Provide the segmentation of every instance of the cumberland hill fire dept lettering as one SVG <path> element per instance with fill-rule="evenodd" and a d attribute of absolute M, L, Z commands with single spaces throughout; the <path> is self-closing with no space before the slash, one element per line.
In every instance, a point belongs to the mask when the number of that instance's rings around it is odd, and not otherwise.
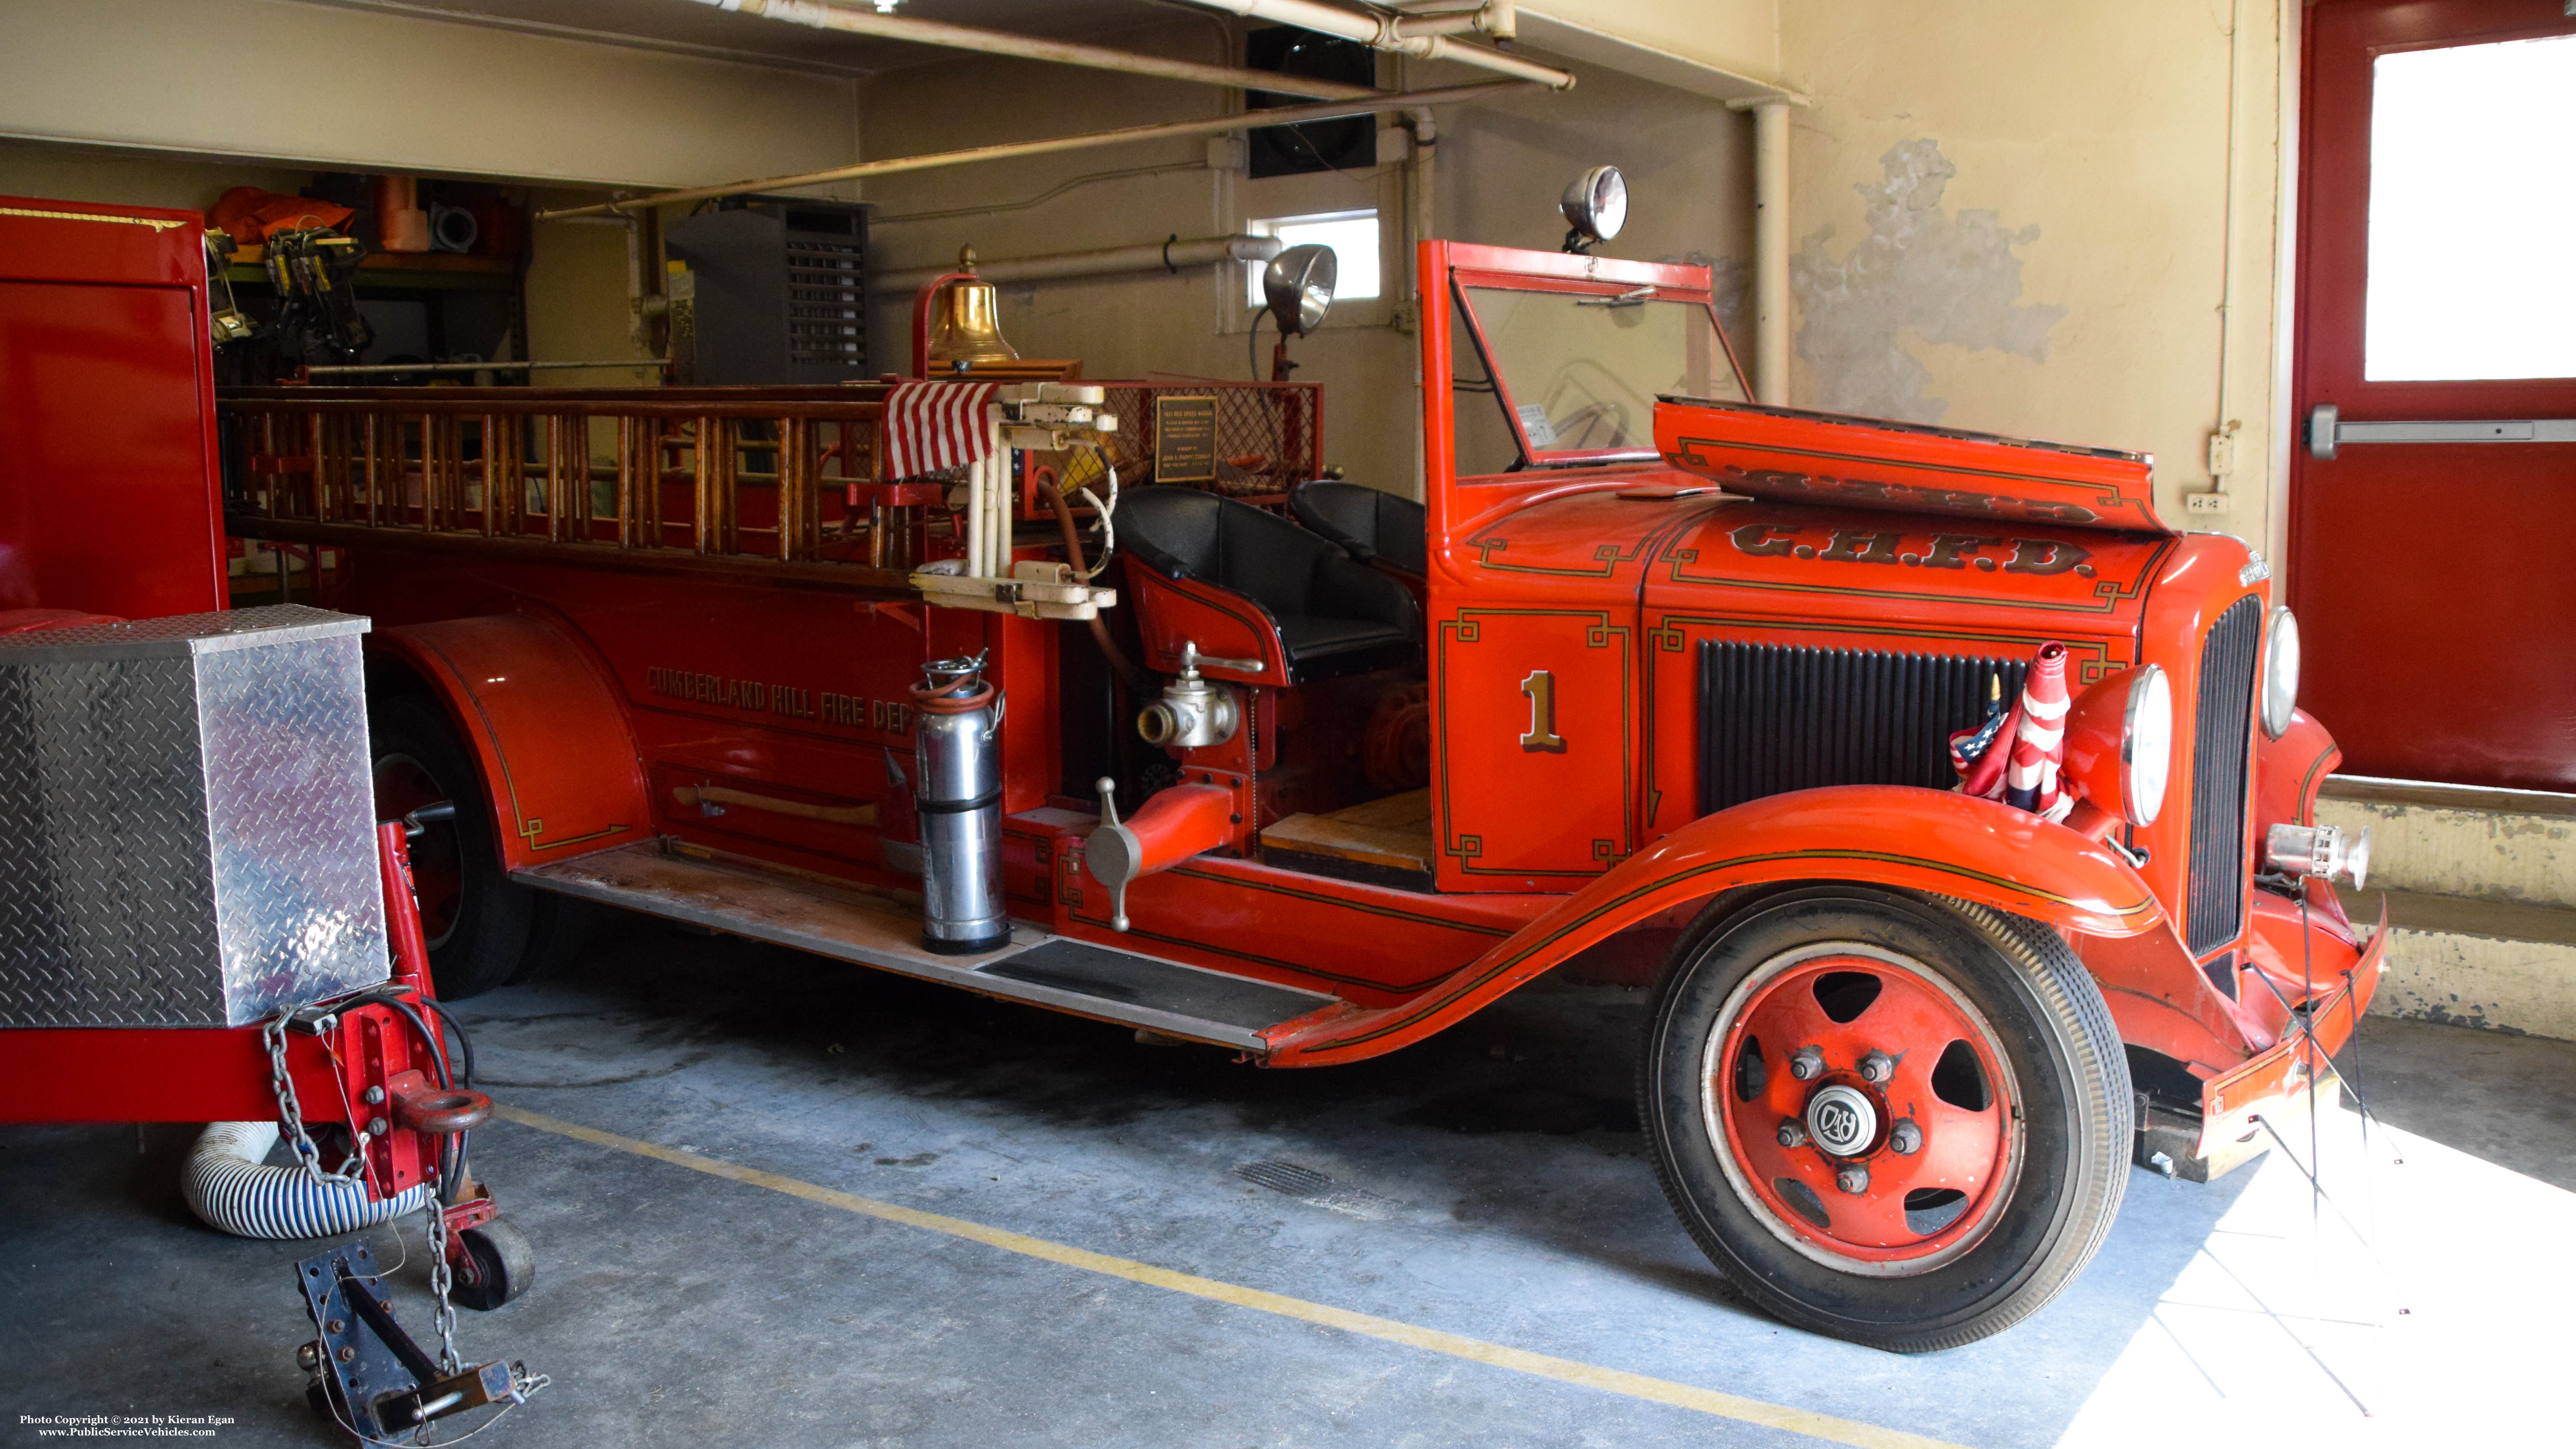
<path fill-rule="evenodd" d="M 890 734 L 902 734 L 910 729 L 912 708 L 903 702 L 703 674 L 666 667 L 647 668 L 647 688 L 654 695 L 795 719 L 812 720 Z"/>

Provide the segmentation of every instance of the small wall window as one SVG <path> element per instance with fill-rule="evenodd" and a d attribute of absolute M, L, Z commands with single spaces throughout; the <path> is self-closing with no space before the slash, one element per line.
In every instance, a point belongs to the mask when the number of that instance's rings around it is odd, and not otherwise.
<path fill-rule="evenodd" d="M 1374 209 L 1255 220 L 1246 228 L 1253 234 L 1279 237 L 1285 247 L 1319 242 L 1335 249 L 1337 269 L 1336 302 L 1370 300 L 1381 296 L 1379 215 Z M 1246 269 L 1246 305 L 1257 310 L 1264 305 L 1261 265 L 1249 265 Z"/>

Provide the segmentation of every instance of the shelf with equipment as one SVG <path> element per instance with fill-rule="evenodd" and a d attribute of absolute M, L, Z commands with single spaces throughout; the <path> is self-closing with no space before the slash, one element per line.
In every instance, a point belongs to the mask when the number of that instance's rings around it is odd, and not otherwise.
<path fill-rule="evenodd" d="M 520 265 L 515 258 L 443 252 L 415 253 L 374 252 L 360 262 L 357 277 L 367 293 L 383 289 L 420 290 L 461 290 L 512 293 L 521 287 Z M 268 284 L 261 246 L 238 247 L 227 261 L 226 276 L 236 287 Z"/>
<path fill-rule="evenodd" d="M 219 381 L 235 385 L 267 383 L 291 374 L 295 363 L 353 360 L 365 364 L 480 362 L 496 358 L 524 359 L 527 354 L 524 260 L 520 256 L 440 252 L 374 252 L 366 253 L 348 276 L 357 309 L 373 337 L 357 358 L 311 354 L 281 358 L 256 343 L 219 368 Z M 280 299 L 264 247 L 236 246 L 222 270 L 243 313 L 254 326 L 265 329 L 278 314 Z M 427 382 L 431 374 L 405 374 L 387 379 Z"/>

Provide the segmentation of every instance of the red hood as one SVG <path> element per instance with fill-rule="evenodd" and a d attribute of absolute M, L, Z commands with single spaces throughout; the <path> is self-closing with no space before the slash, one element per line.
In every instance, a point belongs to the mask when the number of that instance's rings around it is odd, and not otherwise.
<path fill-rule="evenodd" d="M 2153 509 L 2152 459 L 2146 455 L 2041 442 L 1902 423 L 1698 399 L 1663 398 L 1655 408 L 1655 443 L 1667 462 L 1737 494 L 1782 501 L 2021 523 L 2172 534 Z"/>

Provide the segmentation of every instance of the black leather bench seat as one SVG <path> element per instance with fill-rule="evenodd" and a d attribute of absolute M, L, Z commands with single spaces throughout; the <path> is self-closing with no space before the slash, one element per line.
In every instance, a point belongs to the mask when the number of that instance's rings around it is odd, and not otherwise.
<path fill-rule="evenodd" d="M 1426 514 L 1423 504 L 1377 489 L 1353 483 L 1320 480 L 1303 483 L 1290 494 L 1290 508 L 1302 524 L 1344 548 L 1351 556 L 1364 562 L 1373 559 L 1392 570 L 1418 578 L 1425 574 L 1427 565 Z"/>
<path fill-rule="evenodd" d="M 1217 495 L 1171 485 L 1131 489 L 1121 501 L 1115 519 L 1118 541 L 1134 560 L 1175 579 L 1188 579 L 1234 593 L 1257 605 L 1277 632 L 1293 683 L 1411 665 L 1420 658 L 1422 626 L 1419 608 L 1400 583 L 1353 560 L 1332 542 L 1275 514 Z"/>

